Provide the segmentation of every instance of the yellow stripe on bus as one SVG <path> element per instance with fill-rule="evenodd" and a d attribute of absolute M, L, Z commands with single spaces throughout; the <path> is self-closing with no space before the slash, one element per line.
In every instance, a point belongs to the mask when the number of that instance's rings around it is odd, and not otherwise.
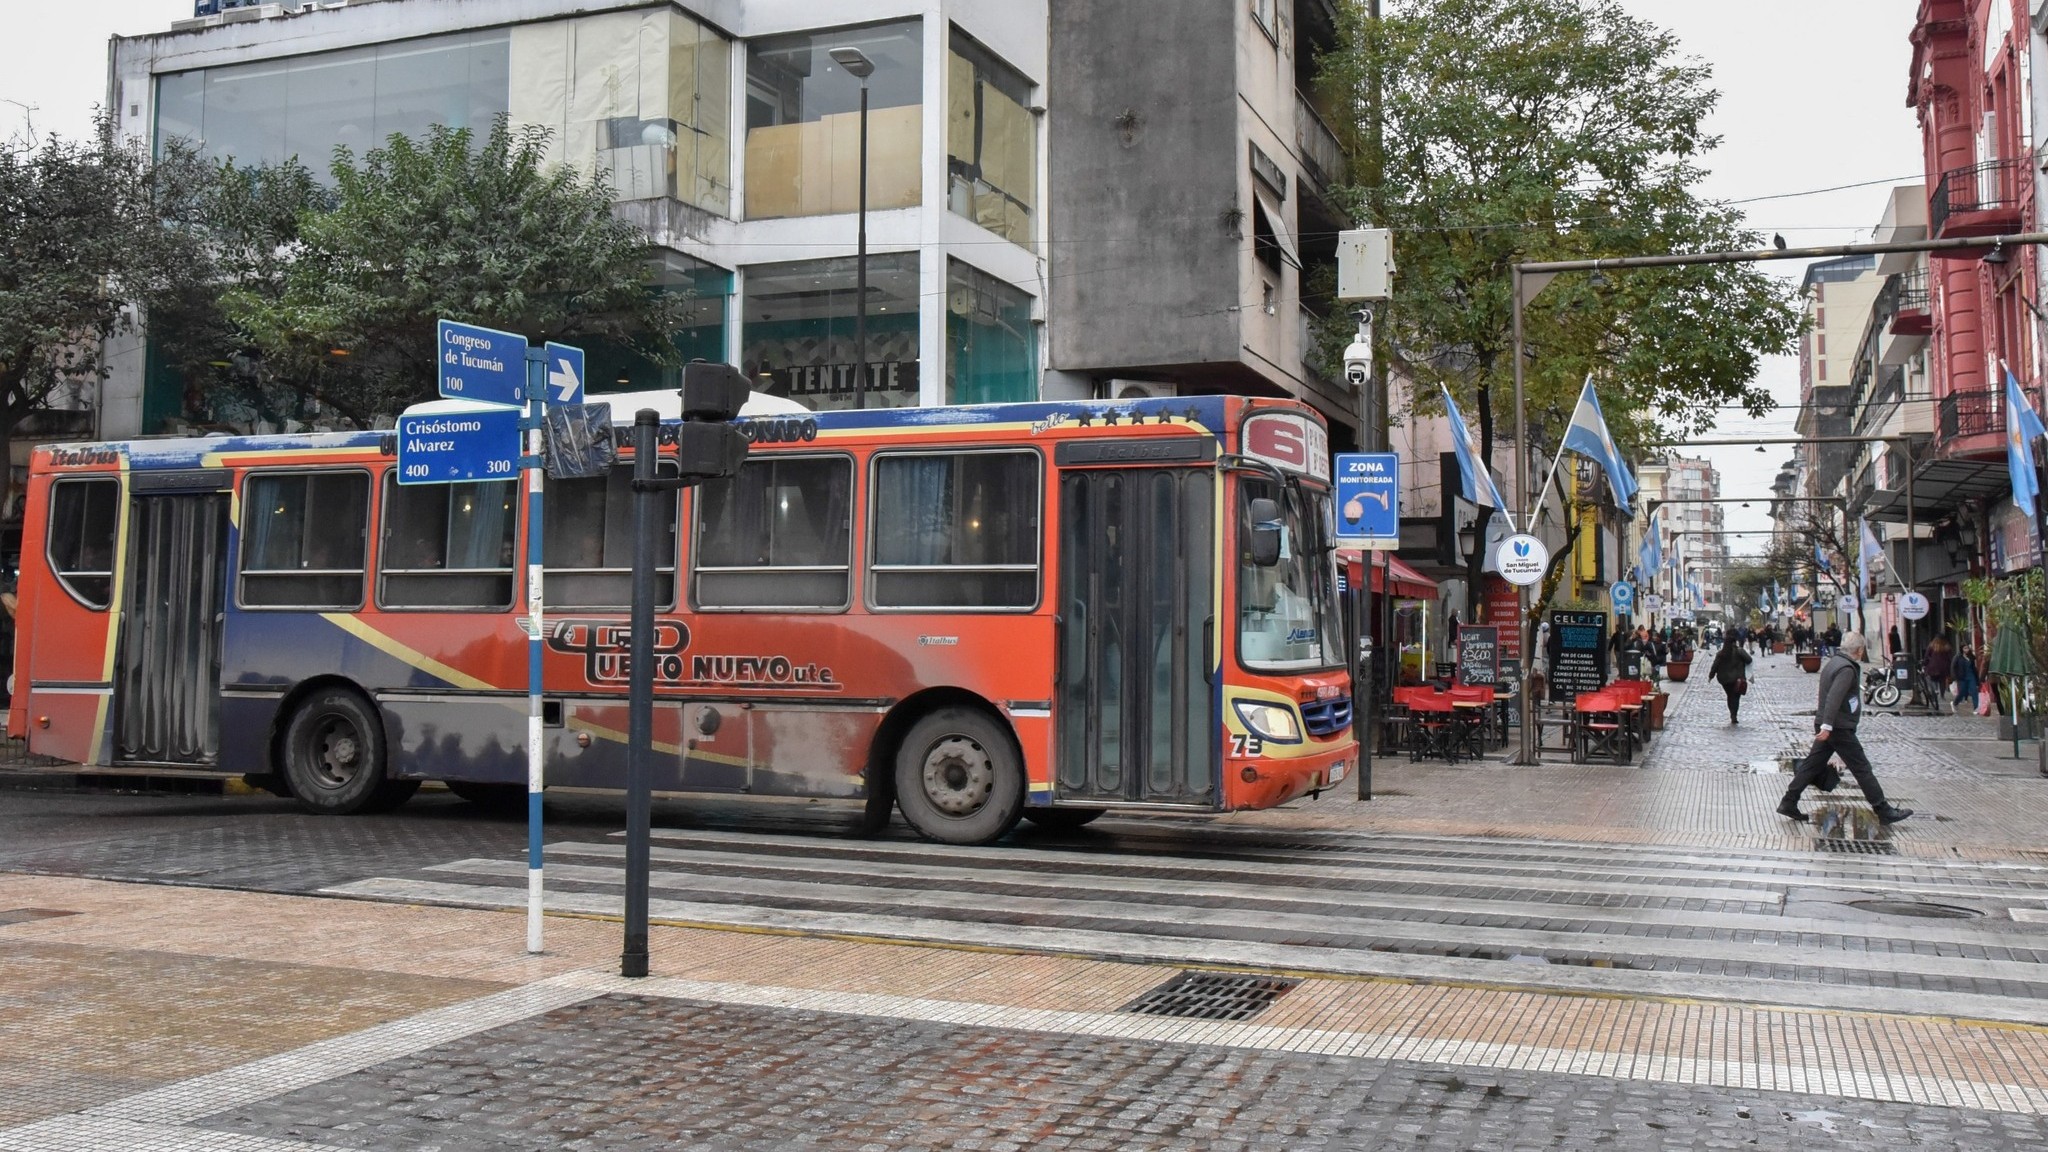
<path fill-rule="evenodd" d="M 497 690 L 498 686 L 464 673 L 394 639 L 376 630 L 360 619 L 348 613 L 321 613 L 323 618 L 381 651 L 412 667 L 429 673 L 456 687 L 474 690 Z"/>

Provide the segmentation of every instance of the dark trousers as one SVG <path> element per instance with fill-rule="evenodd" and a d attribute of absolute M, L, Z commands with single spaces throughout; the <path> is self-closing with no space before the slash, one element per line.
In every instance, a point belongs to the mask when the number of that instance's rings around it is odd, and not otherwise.
<path fill-rule="evenodd" d="M 1722 686 L 1727 698 L 1727 704 L 1731 720 L 1739 719 L 1739 708 L 1742 697 L 1736 683 L 1728 682 L 1723 682 Z"/>
<path fill-rule="evenodd" d="M 1837 756 L 1854 777 L 1873 808 L 1881 809 L 1887 806 L 1886 797 L 1854 730 L 1834 729 L 1826 742 L 1816 738 L 1811 750 L 1794 775 L 1785 795 L 1785 804 L 1796 804 L 1805 790 L 1819 778 L 1831 754 Z"/>

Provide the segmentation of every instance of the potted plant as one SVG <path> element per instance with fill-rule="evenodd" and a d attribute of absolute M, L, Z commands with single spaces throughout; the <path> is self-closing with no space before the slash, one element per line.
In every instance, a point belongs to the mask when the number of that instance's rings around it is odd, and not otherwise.
<path fill-rule="evenodd" d="M 1651 710 L 1651 722 L 1653 731 L 1662 731 L 1665 726 L 1665 717 L 1670 694 L 1659 689 L 1647 695 L 1646 699 Z M 1680 676 L 1675 679 L 1684 679 Z"/>
<path fill-rule="evenodd" d="M 1798 653 L 1797 660 L 1803 672 L 1810 673 L 1817 673 L 1822 663 L 1822 658 L 1819 652 L 1811 650 L 1806 650 Z"/>
<path fill-rule="evenodd" d="M 1687 682 L 1692 661 L 1692 654 L 1688 651 L 1681 656 L 1674 656 L 1668 660 L 1665 666 L 1668 679 L 1677 682 Z"/>

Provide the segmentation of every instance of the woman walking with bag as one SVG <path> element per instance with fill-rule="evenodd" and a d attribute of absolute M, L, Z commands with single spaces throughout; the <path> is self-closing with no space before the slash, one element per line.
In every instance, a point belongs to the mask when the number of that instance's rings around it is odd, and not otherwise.
<path fill-rule="evenodd" d="M 1752 658 L 1737 643 L 1733 635 L 1725 639 L 1710 669 L 1710 675 L 1723 687 L 1726 694 L 1731 724 L 1739 724 L 1739 703 L 1747 688 L 1746 672 Z"/>

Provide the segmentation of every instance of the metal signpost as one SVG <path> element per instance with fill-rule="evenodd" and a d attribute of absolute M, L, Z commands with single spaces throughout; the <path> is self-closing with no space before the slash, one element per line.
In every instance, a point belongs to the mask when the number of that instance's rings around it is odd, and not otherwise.
<path fill-rule="evenodd" d="M 528 890 L 527 951 L 538 954 L 543 948 L 542 792 L 544 783 L 543 662 L 543 437 L 545 405 L 581 402 L 585 359 L 581 349 L 550 343 L 537 350 L 521 335 L 443 319 L 436 323 L 438 390 L 441 397 L 497 407 L 466 412 L 411 415 L 399 419 L 399 483 L 439 483 L 508 480 L 521 473 L 527 493 L 527 611 L 521 625 L 528 635 Z M 521 432 L 525 433 L 525 452 L 520 452 Z"/>
<path fill-rule="evenodd" d="M 634 538 L 629 646 L 629 693 L 626 845 L 621 976 L 645 978 L 649 970 L 648 910 L 650 877 L 654 600 L 661 493 L 736 474 L 748 451 L 749 440 L 733 425 L 751 390 L 746 376 L 732 366 L 695 361 L 685 366 L 680 393 L 682 423 L 676 426 L 673 441 L 679 474 L 671 479 L 658 477 L 657 443 L 664 439 L 655 410 L 639 409 L 634 419 Z"/>

